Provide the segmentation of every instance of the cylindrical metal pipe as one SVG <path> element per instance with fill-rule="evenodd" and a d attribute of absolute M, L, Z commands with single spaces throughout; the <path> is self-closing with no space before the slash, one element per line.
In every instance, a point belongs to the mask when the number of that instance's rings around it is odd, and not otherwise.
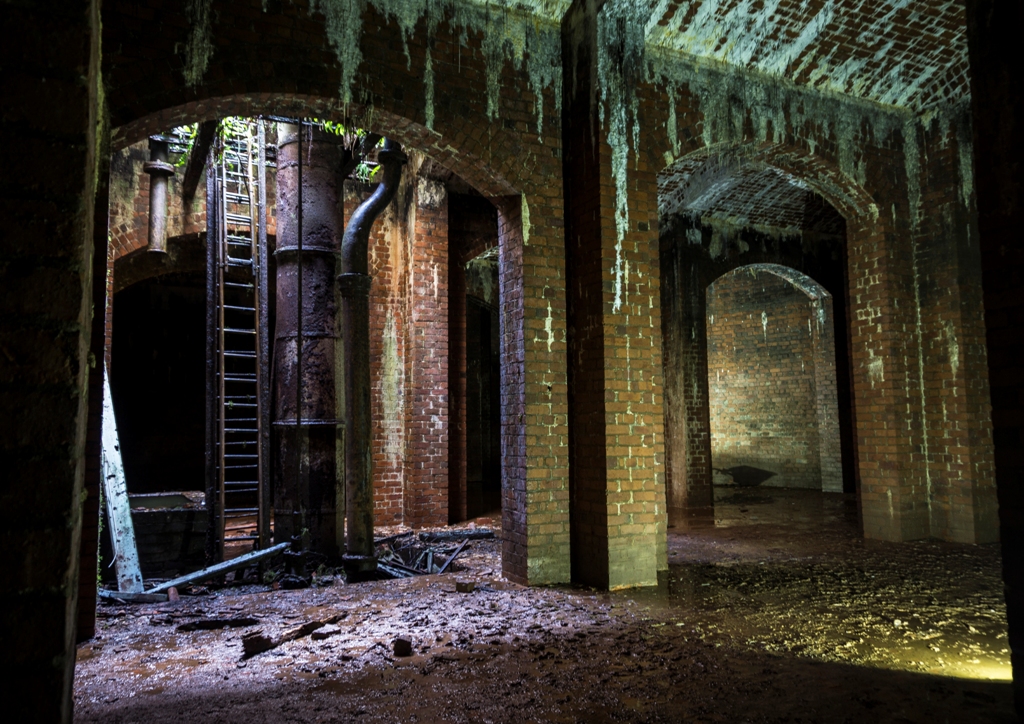
<path fill-rule="evenodd" d="M 158 137 L 151 137 L 149 141 L 150 159 L 144 166 L 144 171 L 150 175 L 150 207 L 148 237 L 148 248 L 149 252 L 166 253 L 167 225 L 167 178 L 174 175 L 174 167 L 168 162 L 169 148 L 168 142 Z"/>
<path fill-rule="evenodd" d="M 383 168 L 383 179 L 371 196 L 358 207 L 346 227 L 342 245 L 342 273 L 338 278 L 339 290 L 343 299 L 343 333 L 345 353 L 344 375 L 346 408 L 345 417 L 346 551 L 344 562 L 350 579 L 362 577 L 375 570 L 373 526 L 372 447 L 370 411 L 369 311 L 368 297 L 371 279 L 368 273 L 368 244 L 370 231 L 375 220 L 395 196 L 401 176 L 401 170 L 407 159 L 399 144 L 387 140 L 384 147 L 378 154 L 378 160 Z"/>
<path fill-rule="evenodd" d="M 277 277 L 274 364 L 274 399 L 276 450 L 274 503 L 275 511 L 275 540 L 281 542 L 302 535 L 312 549 L 330 555 L 339 554 L 336 530 L 335 508 L 340 484 L 338 464 L 341 437 L 335 402 L 336 303 L 333 279 L 337 272 L 342 226 L 339 204 L 340 180 L 337 173 L 343 157 L 342 139 L 313 127 L 279 123 L 277 166 Z"/>

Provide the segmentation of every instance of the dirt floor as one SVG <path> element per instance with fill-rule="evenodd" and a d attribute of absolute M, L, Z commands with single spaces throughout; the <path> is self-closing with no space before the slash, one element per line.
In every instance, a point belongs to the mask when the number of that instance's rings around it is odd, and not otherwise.
<path fill-rule="evenodd" d="M 269 591 L 266 586 L 229 587 L 162 605 L 100 606 L 97 638 L 79 647 L 75 692 L 77 722 L 499 722 L 966 722 L 1014 722 L 998 547 L 925 542 L 899 545 L 864 542 L 858 535 L 855 504 L 845 496 L 776 488 L 717 488 L 716 526 L 684 533 L 669 531 L 670 568 L 659 588 L 612 593 L 566 588 L 524 588 L 501 579 L 498 541 L 474 541 L 459 559 L 461 570 L 440 575 L 345 585 L 339 577 L 323 587 Z M 310 634 L 244 659 L 241 638 L 258 630 L 271 639 L 305 623 L 331 621 Z M 238 625 L 215 630 L 187 630 L 209 619 L 228 619 Z M 412 642 L 411 656 L 394 655 L 396 637 Z M 473 592 L 456 592 L 456 581 L 476 583 Z"/>

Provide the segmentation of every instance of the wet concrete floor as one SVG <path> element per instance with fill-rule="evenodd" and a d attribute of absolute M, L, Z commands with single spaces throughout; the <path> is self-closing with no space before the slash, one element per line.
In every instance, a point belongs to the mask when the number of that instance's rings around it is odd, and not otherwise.
<path fill-rule="evenodd" d="M 854 501 L 842 496 L 781 489 L 718 487 L 715 526 L 669 534 L 670 567 L 659 588 L 611 593 L 573 588 L 523 588 L 501 578 L 498 541 L 475 541 L 460 560 L 461 570 L 449 574 L 290 591 L 228 588 L 168 604 L 126 607 L 101 605 L 97 638 L 79 647 L 75 691 L 76 721 L 81 722 L 614 722 L 1014 722 L 998 546 L 967 546 L 941 543 L 877 544 L 859 539 Z M 258 629 L 272 637 L 297 625 L 341 617 L 316 632 L 244 660 L 241 637 Z M 188 631 L 178 627 L 197 620 L 247 617 L 257 622 L 246 627 Z M 397 636 L 412 641 L 412 656 L 394 656 L 392 643 Z M 455 581 L 474 581 L 472 593 L 457 593 Z"/>

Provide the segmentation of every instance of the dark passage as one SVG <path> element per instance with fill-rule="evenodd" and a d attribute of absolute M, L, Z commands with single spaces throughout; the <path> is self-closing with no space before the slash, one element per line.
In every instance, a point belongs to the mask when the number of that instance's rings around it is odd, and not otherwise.
<path fill-rule="evenodd" d="M 142 281 L 116 294 L 114 300 L 114 327 L 110 379 L 129 493 L 149 493 L 173 490 L 202 490 L 204 465 L 204 358 L 204 282 L 200 274 L 174 274 Z"/>

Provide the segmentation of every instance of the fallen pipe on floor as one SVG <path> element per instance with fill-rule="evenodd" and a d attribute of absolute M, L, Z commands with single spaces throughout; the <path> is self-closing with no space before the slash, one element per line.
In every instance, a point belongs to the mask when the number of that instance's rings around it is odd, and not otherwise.
<path fill-rule="evenodd" d="M 163 592 L 173 587 L 178 587 L 188 584 L 194 583 L 244 567 L 261 560 L 284 552 L 290 548 L 292 544 L 288 541 L 264 550 L 256 551 L 209 567 L 196 572 L 179 577 L 155 586 L 144 592 L 150 594 Z"/>

